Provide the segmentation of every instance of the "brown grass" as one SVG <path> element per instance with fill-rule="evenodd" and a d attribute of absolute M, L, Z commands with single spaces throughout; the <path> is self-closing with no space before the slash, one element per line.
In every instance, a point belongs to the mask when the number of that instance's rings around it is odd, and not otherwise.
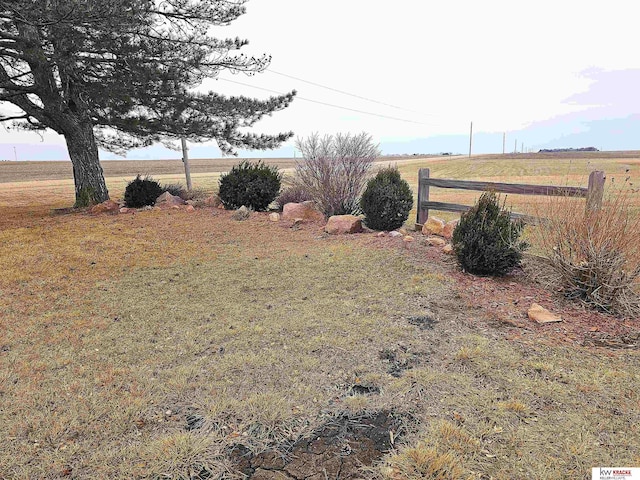
<path fill-rule="evenodd" d="M 481 322 L 482 312 L 456 298 L 454 284 L 438 261 L 412 262 L 411 251 L 398 245 L 381 248 L 383 240 L 367 235 L 344 238 L 326 237 L 318 226 L 305 225 L 298 230 L 269 222 L 265 214 L 255 214 L 246 222 L 233 222 L 229 213 L 216 210 L 141 212 L 131 215 L 50 215 L 51 206 L 67 206 L 74 191 L 55 185 L 39 191 L 0 186 L 0 256 L 3 266 L 0 288 L 0 478 L 20 479 L 95 478 L 192 478 L 204 469 L 218 475 L 231 467 L 226 451 L 237 442 L 259 450 L 308 432 L 336 413 L 391 409 L 409 418 L 384 463 L 367 475 L 391 478 L 473 478 L 524 479 L 589 478 L 590 467 L 607 464 L 630 465 L 640 464 L 640 358 L 635 350 L 612 351 L 526 340 L 507 340 L 502 331 Z M 350 396 L 348 386 L 358 382 L 378 386 L 380 394 Z M 396 351 L 406 369 L 394 377 L 382 351 Z M 430 312 L 438 319 L 432 330 L 412 325 L 407 319 Z M 200 428 L 188 430 L 188 418 L 200 419 Z M 12 197 L 24 206 L 12 207 Z"/>

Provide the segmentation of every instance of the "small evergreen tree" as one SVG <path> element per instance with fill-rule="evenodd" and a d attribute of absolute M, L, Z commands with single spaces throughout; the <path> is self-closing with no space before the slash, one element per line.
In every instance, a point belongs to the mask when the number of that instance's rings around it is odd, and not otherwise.
<path fill-rule="evenodd" d="M 148 176 L 141 178 L 139 174 L 135 179 L 128 183 L 125 190 L 124 199 L 126 207 L 133 208 L 138 208 L 150 205 L 154 205 L 157 198 L 165 191 L 157 181 Z"/>
<path fill-rule="evenodd" d="M 413 194 L 409 185 L 401 176 L 397 168 L 389 167 L 379 171 L 376 176 L 369 181 L 360 201 L 360 205 L 365 217 L 365 222 L 368 227 L 377 230 L 393 230 L 402 226 L 407 219 L 413 204 Z"/>
<path fill-rule="evenodd" d="M 220 178 L 218 196 L 226 209 L 237 209 L 243 205 L 255 211 L 264 211 L 276 197 L 280 190 L 282 176 L 277 167 L 264 165 L 261 161 L 254 163 L 244 161 L 238 165 L 234 166 L 231 171 Z"/>
<path fill-rule="evenodd" d="M 508 273 L 520 264 L 523 251 L 527 249 L 529 245 L 520 239 L 525 223 L 521 220 L 511 220 L 509 211 L 500 205 L 499 198 L 494 192 L 484 192 L 473 208 L 462 214 L 460 221 L 453 233 L 452 242 L 455 254 L 460 265 L 464 270 L 474 274 L 501 276 Z"/>

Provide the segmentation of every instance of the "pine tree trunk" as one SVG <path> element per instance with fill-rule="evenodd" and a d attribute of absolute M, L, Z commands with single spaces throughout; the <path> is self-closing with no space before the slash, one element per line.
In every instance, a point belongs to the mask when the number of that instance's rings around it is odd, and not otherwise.
<path fill-rule="evenodd" d="M 64 129 L 64 135 L 67 145 L 68 151 L 73 167 L 75 187 L 76 207 L 84 207 L 103 202 L 110 199 L 104 178 L 103 171 L 99 161 L 97 145 L 91 123 L 78 121 Z"/>

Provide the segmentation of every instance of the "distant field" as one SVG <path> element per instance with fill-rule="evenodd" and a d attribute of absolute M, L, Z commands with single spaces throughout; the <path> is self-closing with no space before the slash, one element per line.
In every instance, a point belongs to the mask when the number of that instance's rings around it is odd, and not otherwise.
<path fill-rule="evenodd" d="M 0 162 L 0 183 L 6 183 L 27 181 L 58 180 L 73 179 L 72 165 L 70 161 L 23 161 L 11 162 Z M 124 177 L 149 174 L 154 176 L 177 175 L 184 175 L 184 167 L 182 160 L 109 160 L 101 162 L 105 177 Z M 229 171 L 233 166 L 244 159 L 237 158 L 217 158 L 213 159 L 193 159 L 189 161 L 191 173 L 196 174 L 217 173 Z M 284 169 L 293 168 L 296 160 L 292 158 L 269 158 L 264 160 L 265 163 Z M 392 161 L 416 158 L 411 156 L 405 157 L 381 157 L 378 161 Z M 256 162 L 259 159 L 248 159 Z M 419 158 L 426 158 L 429 156 L 422 156 Z"/>

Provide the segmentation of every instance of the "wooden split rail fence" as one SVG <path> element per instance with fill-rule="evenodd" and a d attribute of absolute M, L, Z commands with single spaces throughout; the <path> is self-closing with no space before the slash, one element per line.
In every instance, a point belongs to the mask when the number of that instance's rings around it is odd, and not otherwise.
<path fill-rule="evenodd" d="M 459 204 L 429 201 L 430 187 L 459 189 L 528 195 L 559 196 L 581 197 L 586 198 L 586 209 L 599 209 L 602 201 L 605 179 L 604 171 L 591 171 L 587 187 L 579 187 L 540 185 L 516 184 L 491 182 L 430 178 L 430 168 L 421 168 L 419 172 L 418 203 L 416 230 L 420 229 L 428 219 L 429 210 L 456 212 L 464 212 L 473 207 Z M 540 219 L 519 213 L 511 213 L 512 218 L 521 218 L 530 223 L 534 223 Z"/>

